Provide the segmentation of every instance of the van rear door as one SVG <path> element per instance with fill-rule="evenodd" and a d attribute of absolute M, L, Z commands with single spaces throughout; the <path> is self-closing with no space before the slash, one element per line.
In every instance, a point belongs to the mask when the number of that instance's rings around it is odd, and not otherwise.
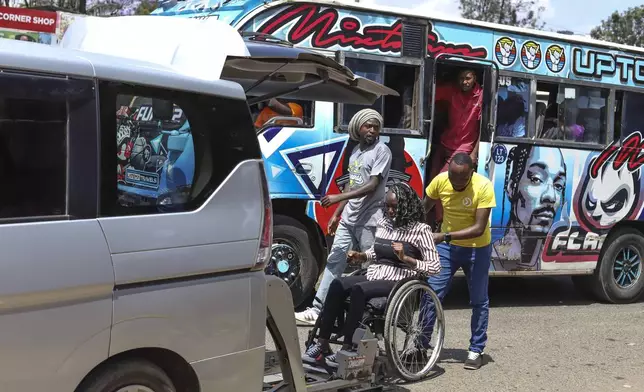
<path fill-rule="evenodd" d="M 370 105 L 382 95 L 399 95 L 396 91 L 373 81 L 354 75 L 350 69 L 338 63 L 333 59 L 307 49 L 296 48 L 287 43 L 245 40 L 250 56 L 228 56 L 220 78 L 240 83 L 248 96 L 249 105 L 279 97 L 288 99 L 337 102 Z"/>

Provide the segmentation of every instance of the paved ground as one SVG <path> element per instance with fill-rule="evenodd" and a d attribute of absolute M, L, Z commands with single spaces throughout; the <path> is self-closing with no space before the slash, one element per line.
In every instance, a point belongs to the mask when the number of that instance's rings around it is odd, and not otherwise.
<path fill-rule="evenodd" d="M 446 301 L 446 344 L 434 378 L 418 383 L 399 386 L 394 391 L 475 391 L 480 392 L 531 391 L 600 392 L 623 391 L 644 391 L 644 307 L 642 303 L 629 305 L 604 305 L 585 300 L 574 289 L 568 277 L 555 278 L 493 278 L 490 290 L 492 307 L 490 320 L 487 364 L 478 371 L 465 371 L 462 366 L 468 345 L 470 312 L 467 300 L 467 289 L 462 279 L 458 280 Z M 300 328 L 300 340 L 304 340 L 307 328 Z"/>

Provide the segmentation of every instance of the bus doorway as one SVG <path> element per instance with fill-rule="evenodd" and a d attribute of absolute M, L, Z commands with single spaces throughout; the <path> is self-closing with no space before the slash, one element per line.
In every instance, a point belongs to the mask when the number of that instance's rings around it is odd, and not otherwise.
<path fill-rule="evenodd" d="M 450 55 L 445 58 L 438 57 L 433 63 L 433 85 L 430 98 L 431 106 L 430 142 L 426 158 L 425 184 L 429 184 L 440 172 L 446 171 L 451 157 L 458 152 L 466 152 L 471 155 L 478 172 L 489 178 L 492 173 L 489 169 L 490 143 L 495 125 L 495 98 L 498 85 L 496 67 L 493 63 L 478 59 L 454 58 Z M 439 229 L 442 218 L 442 207 L 438 205 L 428 214 L 428 221 L 434 224 L 434 229 Z"/>

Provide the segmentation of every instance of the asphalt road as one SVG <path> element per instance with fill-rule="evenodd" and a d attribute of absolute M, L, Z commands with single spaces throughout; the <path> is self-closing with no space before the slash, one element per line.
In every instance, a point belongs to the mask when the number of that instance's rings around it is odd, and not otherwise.
<path fill-rule="evenodd" d="M 463 279 L 457 279 L 452 291 L 445 301 L 446 317 L 446 341 L 442 356 L 431 378 L 415 384 L 397 385 L 391 389 L 399 392 L 442 391 L 462 391 L 493 392 L 518 391 L 577 392 L 644 391 L 644 303 L 625 305 L 600 304 L 586 299 L 576 292 L 568 277 L 551 278 L 497 278 L 492 280 L 490 288 L 491 306 L 488 345 L 486 349 L 486 364 L 478 371 L 464 370 L 462 364 L 467 354 L 471 311 L 468 307 L 467 288 Z M 300 327 L 300 341 L 304 341 L 308 328 Z"/>

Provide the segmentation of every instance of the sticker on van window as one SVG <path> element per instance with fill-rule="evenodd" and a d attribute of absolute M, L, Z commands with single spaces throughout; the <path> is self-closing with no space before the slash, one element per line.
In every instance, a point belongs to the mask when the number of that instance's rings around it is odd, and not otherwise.
<path fill-rule="evenodd" d="M 117 97 L 116 113 L 117 123 L 116 139 L 117 147 L 117 181 L 121 205 L 128 206 L 182 203 L 178 200 L 186 199 L 176 196 L 184 193 L 191 188 L 194 175 L 194 152 L 191 128 L 182 108 L 168 101 L 156 101 L 151 98 L 134 96 L 121 95 Z M 155 115 L 155 109 L 161 111 Z"/>

